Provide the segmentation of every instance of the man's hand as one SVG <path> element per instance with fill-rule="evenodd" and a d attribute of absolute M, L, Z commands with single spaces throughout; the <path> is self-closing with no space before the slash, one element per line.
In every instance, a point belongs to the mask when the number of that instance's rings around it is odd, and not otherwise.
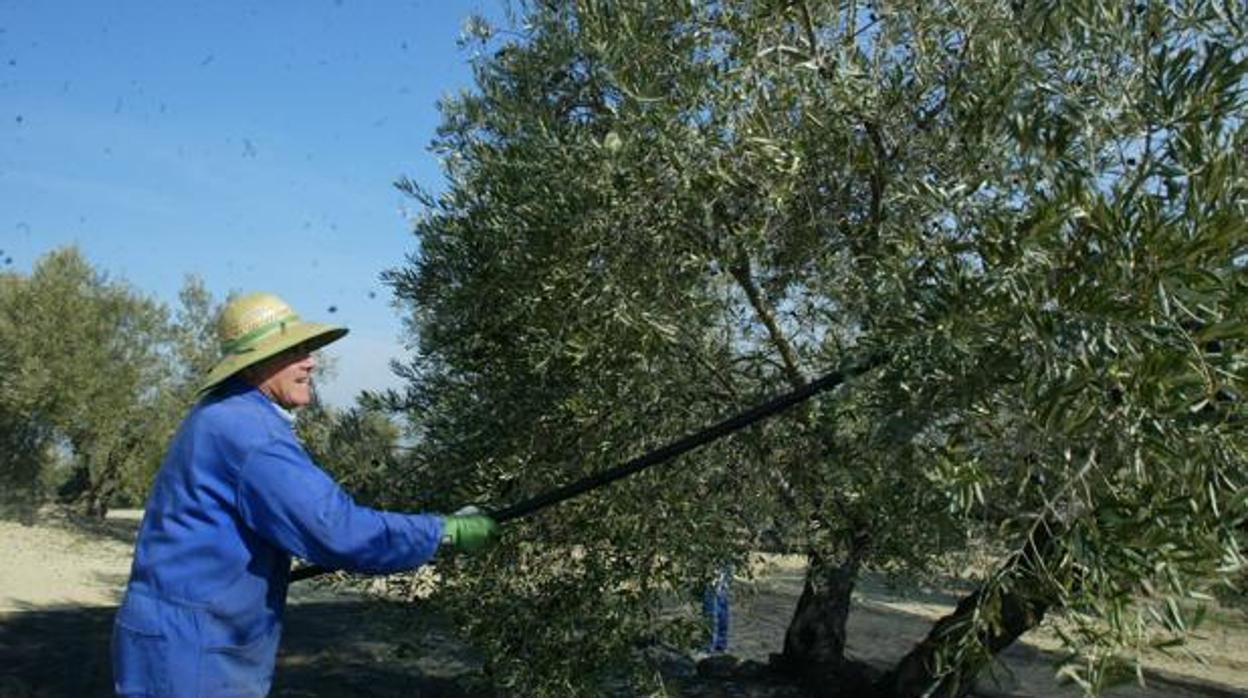
<path fill-rule="evenodd" d="M 498 525 L 491 517 L 481 514 L 472 514 L 464 515 L 456 514 L 444 518 L 443 543 L 449 544 L 460 550 L 467 552 L 473 552 L 483 548 L 497 537 L 498 531 Z"/>

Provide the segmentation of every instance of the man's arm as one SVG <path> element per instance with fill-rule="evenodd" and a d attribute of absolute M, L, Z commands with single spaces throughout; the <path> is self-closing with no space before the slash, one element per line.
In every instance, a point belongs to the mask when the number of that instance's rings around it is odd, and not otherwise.
<path fill-rule="evenodd" d="M 235 505 L 247 526 L 273 544 L 297 556 L 322 566 L 368 573 L 388 573 L 417 567 L 431 559 L 437 551 L 444 532 L 444 517 L 430 514 L 403 514 L 380 511 L 359 505 L 322 470 L 313 463 L 305 451 L 294 441 L 277 440 L 252 453 L 240 469 Z"/>

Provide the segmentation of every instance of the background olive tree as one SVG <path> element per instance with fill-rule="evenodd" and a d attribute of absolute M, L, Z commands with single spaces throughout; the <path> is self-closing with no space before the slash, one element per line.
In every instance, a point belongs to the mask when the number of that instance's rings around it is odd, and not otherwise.
<path fill-rule="evenodd" d="M 220 355 L 215 323 L 220 306 L 197 277 L 187 277 L 175 308 L 169 308 L 122 281 L 113 280 L 93 267 L 75 247 L 45 254 L 28 276 L 11 273 L 0 275 L 0 435 L 0 504 L 4 513 L 30 521 L 39 506 L 56 498 L 85 515 L 100 517 L 113 505 L 141 506 L 173 432 L 198 395 L 199 383 Z M 336 410 L 318 403 L 304 412 L 298 425 L 309 450 L 361 499 L 378 507 L 397 502 L 391 479 L 405 466 L 398 449 L 399 427 L 364 395 L 354 409 Z M 333 372 L 332 362 L 322 358 L 320 373 Z"/>
<path fill-rule="evenodd" d="M 396 508 L 411 501 L 410 492 L 405 492 L 395 483 L 406 481 L 409 464 L 402 446 L 400 426 L 385 409 L 363 392 L 353 407 L 337 410 L 318 401 L 300 410 L 296 426 L 299 436 L 314 461 L 327 470 L 359 503 L 382 509 Z"/>
<path fill-rule="evenodd" d="M 0 414 L 6 446 L 0 469 L 9 506 L 27 515 L 54 493 L 86 515 L 102 516 L 116 501 L 133 505 L 142 502 L 173 428 L 193 399 L 195 385 L 216 350 L 210 327 L 216 309 L 200 282 L 189 278 L 181 293 L 181 307 L 173 317 L 168 308 L 126 284 L 95 270 L 74 247 L 51 252 L 38 260 L 29 276 L 6 274 L 0 278 L 0 360 L 4 365 L 4 380 L 0 387 Z"/>
<path fill-rule="evenodd" d="M 812 563 L 776 667 L 853 695 L 960 695 L 995 653 L 1058 609 L 1074 660 L 1064 671 L 1095 693 L 1143 646 L 1183 634 L 1194 600 L 1241 567 L 1245 506 L 1242 411 L 1245 275 L 1244 9 L 1227 2 L 760 2 L 519 2 L 508 30 L 470 23 L 478 86 L 446 102 L 438 141 L 450 188 L 437 197 L 400 182 L 424 206 L 418 259 L 389 273 L 418 344 L 401 402 L 419 428 L 408 491 L 446 492 L 434 505 L 507 504 L 627 458 L 864 354 L 883 353 L 887 365 L 820 402 L 655 471 L 510 526 L 504 547 L 451 579 L 447 596 L 488 652 L 497 681 L 540 692 L 597 691 L 616 665 L 636 666 L 638 642 L 693 642 L 693 608 L 678 603 L 719 565 L 778 539 Z M 942 567 L 973 537 L 1001 553 L 997 565 L 924 642 L 882 677 L 844 659 L 845 625 L 853 583 L 863 568 L 918 575 Z"/>

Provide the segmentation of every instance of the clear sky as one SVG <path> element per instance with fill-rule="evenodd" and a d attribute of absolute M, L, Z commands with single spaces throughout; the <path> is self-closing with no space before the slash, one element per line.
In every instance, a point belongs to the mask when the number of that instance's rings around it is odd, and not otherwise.
<path fill-rule="evenodd" d="M 0 0 L 0 267 L 27 273 L 41 254 L 74 243 L 96 267 L 172 305 L 186 274 L 198 274 L 218 300 L 231 290 L 271 290 L 285 297 L 305 318 L 346 324 L 353 332 L 328 350 L 337 362 L 338 377 L 320 388 L 329 403 L 344 407 L 359 389 L 396 386 L 387 359 L 403 354 L 401 322 L 377 276 L 419 250 L 409 224 L 413 204 L 391 186 L 402 175 L 436 191 L 442 187 L 440 165 L 427 148 L 438 123 L 437 99 L 472 86 L 468 53 L 457 46 L 465 18 L 474 13 L 501 17 L 500 0 L 226 0 L 169 2 L 162 0 Z"/>

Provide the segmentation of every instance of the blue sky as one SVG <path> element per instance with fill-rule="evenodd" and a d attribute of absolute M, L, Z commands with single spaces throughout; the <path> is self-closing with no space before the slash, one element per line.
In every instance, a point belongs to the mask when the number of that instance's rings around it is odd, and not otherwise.
<path fill-rule="evenodd" d="M 437 99 L 472 86 L 468 53 L 456 45 L 468 15 L 502 16 L 499 0 L 382 2 L 355 0 L 164 2 L 156 0 L 5 0 L 0 8 L 0 265 L 26 274 L 41 254 L 74 243 L 98 269 L 172 305 L 186 274 L 198 274 L 218 299 L 231 290 L 271 290 L 283 296 L 307 318 L 346 324 L 353 332 L 328 350 L 337 363 L 337 378 L 320 388 L 329 403 L 345 406 L 359 389 L 397 386 L 386 364 L 401 353 L 401 321 L 377 275 L 418 251 L 408 220 L 416 211 L 391 184 L 402 175 L 436 191 L 443 185 L 438 161 L 427 149 L 438 123 Z"/>

